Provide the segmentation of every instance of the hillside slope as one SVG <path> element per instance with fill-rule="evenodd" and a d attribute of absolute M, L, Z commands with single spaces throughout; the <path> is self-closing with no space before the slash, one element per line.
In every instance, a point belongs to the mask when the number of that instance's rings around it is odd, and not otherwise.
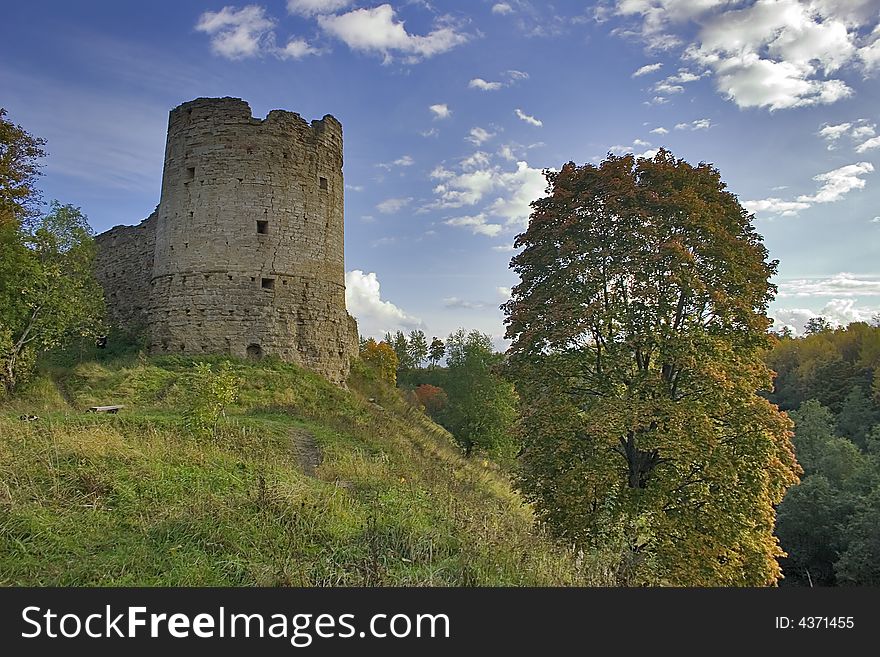
<path fill-rule="evenodd" d="M 136 355 L 102 361 L 90 360 L 52 369 L 15 399 L 0 406 L 0 585 L 584 585 L 608 583 L 597 565 L 551 542 L 535 529 L 530 511 L 491 462 L 462 458 L 447 433 L 358 366 L 344 391 L 290 364 L 232 362 L 242 381 L 239 399 L 210 437 L 190 431 L 186 419 L 195 360 L 170 357 L 152 360 Z M 119 415 L 84 414 L 86 407 L 101 404 L 125 404 Z M 40 415 L 40 420 L 22 422 L 20 414 Z"/>

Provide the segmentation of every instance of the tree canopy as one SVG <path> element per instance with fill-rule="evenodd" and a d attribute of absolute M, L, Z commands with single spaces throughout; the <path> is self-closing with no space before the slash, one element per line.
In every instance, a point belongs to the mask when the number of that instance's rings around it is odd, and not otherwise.
<path fill-rule="evenodd" d="M 662 149 L 654 159 L 608 156 L 599 166 L 567 164 L 558 172 L 547 172 L 548 195 L 535 201 L 528 228 L 514 243 L 523 250 L 510 261 L 520 280 L 505 306 L 510 365 L 521 398 L 522 486 L 540 513 L 559 533 L 583 545 L 617 553 L 621 584 L 764 585 L 778 580 L 780 550 L 773 534 L 774 509 L 799 473 L 790 441 L 790 420 L 755 392 L 770 389 L 770 372 L 760 357 L 768 344 L 766 308 L 776 289 L 768 282 L 776 268 L 747 214 L 710 164 L 693 166 Z"/>

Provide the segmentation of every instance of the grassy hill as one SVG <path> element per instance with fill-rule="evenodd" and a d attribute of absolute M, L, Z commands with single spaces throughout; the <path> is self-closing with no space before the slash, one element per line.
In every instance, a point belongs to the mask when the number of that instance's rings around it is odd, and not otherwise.
<path fill-rule="evenodd" d="M 585 585 L 609 583 L 599 565 L 554 543 L 535 528 L 531 512 L 491 461 L 463 458 L 447 433 L 366 370 L 356 366 L 346 391 L 290 364 L 232 362 L 242 381 L 239 399 L 210 436 L 191 431 L 186 414 L 192 395 L 193 359 L 169 357 L 150 359 L 133 354 L 55 364 L 14 399 L 0 405 L 0 585 L 435 585 Z M 102 404 L 125 404 L 119 415 L 85 414 L 86 407 Z M 22 422 L 20 414 L 39 415 L 39 421 Z"/>

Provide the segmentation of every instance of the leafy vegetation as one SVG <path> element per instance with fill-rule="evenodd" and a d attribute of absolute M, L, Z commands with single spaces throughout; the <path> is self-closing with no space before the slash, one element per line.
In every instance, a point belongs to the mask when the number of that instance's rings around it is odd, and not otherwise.
<path fill-rule="evenodd" d="M 662 149 L 654 159 L 610 156 L 597 166 L 568 164 L 548 175 L 548 196 L 535 201 L 528 229 L 515 240 L 521 251 L 510 263 L 521 279 L 506 306 L 510 363 L 521 399 L 522 487 L 555 531 L 590 550 L 614 548 L 618 555 L 618 582 L 639 585 L 765 585 L 777 582 L 781 552 L 774 534 L 774 507 L 799 474 L 789 437 L 790 420 L 755 392 L 770 387 L 770 372 L 760 357 L 768 342 L 766 309 L 775 288 L 768 281 L 776 269 L 746 213 L 709 164 L 693 166 Z"/>
<path fill-rule="evenodd" d="M 102 331 L 103 294 L 93 275 L 94 243 L 86 218 L 78 208 L 53 202 L 48 213 L 35 220 L 39 195 L 34 186 L 44 142 L 4 119 L 5 112 L 0 108 L 0 396 L 11 394 L 17 385 L 30 375 L 38 355 L 80 336 L 95 336 Z"/>
<path fill-rule="evenodd" d="M 857 322 L 836 330 L 818 318 L 809 334 L 800 338 L 785 337 L 777 341 L 766 359 L 778 373 L 770 399 L 789 411 L 795 425 L 795 452 L 805 474 L 802 482 L 789 490 L 779 508 L 777 530 L 782 547 L 789 555 L 781 561 L 786 584 L 819 586 L 880 584 L 880 405 L 880 376 L 880 327 Z"/>
<path fill-rule="evenodd" d="M 579 554 L 547 538 L 499 469 L 487 460 L 463 459 L 448 433 L 406 402 L 373 368 L 358 362 L 345 391 L 293 366 L 266 359 L 257 364 L 219 359 L 146 358 L 136 353 L 108 358 L 95 349 L 76 356 L 69 350 L 47 365 L 49 374 L 37 378 L 0 406 L 0 585 L 582 585 L 610 583 L 598 557 Z M 212 379 L 227 371 L 239 381 L 238 399 L 227 404 L 212 433 L 193 433 L 188 425 L 193 375 Z M 105 402 L 126 405 L 118 415 L 82 414 L 84 408 Z M 38 421 L 21 422 L 20 414 L 40 414 Z"/>

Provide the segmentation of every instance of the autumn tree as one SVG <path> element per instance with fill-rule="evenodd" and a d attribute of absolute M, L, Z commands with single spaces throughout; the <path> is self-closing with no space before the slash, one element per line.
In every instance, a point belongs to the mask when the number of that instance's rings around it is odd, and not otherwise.
<path fill-rule="evenodd" d="M 396 385 L 396 376 L 398 365 L 398 361 L 396 353 L 388 342 L 384 341 L 377 343 L 375 339 L 369 338 L 360 346 L 360 358 L 377 372 L 380 378 L 393 386 Z"/>
<path fill-rule="evenodd" d="M 428 358 L 432 369 L 444 358 L 445 352 L 445 345 L 443 341 L 437 337 L 433 337 L 430 345 Z"/>
<path fill-rule="evenodd" d="M 21 127 L 6 119 L 6 110 L 0 107 L 0 226 L 14 221 L 19 222 L 34 215 L 39 198 L 39 193 L 35 186 L 35 181 L 39 174 L 39 161 L 44 155 L 43 148 L 45 140 L 32 136 Z"/>
<path fill-rule="evenodd" d="M 776 290 L 768 281 L 777 270 L 747 214 L 710 164 L 693 166 L 662 149 L 653 159 L 608 156 L 599 166 L 567 164 L 558 172 L 548 172 L 548 195 L 535 201 L 527 230 L 516 238 L 515 247 L 523 249 L 510 263 L 520 278 L 505 309 L 510 365 L 521 398 L 522 488 L 556 532 L 586 547 L 617 553 L 619 583 L 642 585 L 768 585 L 778 581 L 780 548 L 774 534 L 775 507 L 799 473 L 790 441 L 790 420 L 756 392 L 771 388 L 770 372 L 760 356 L 769 345 L 767 306 Z"/>

